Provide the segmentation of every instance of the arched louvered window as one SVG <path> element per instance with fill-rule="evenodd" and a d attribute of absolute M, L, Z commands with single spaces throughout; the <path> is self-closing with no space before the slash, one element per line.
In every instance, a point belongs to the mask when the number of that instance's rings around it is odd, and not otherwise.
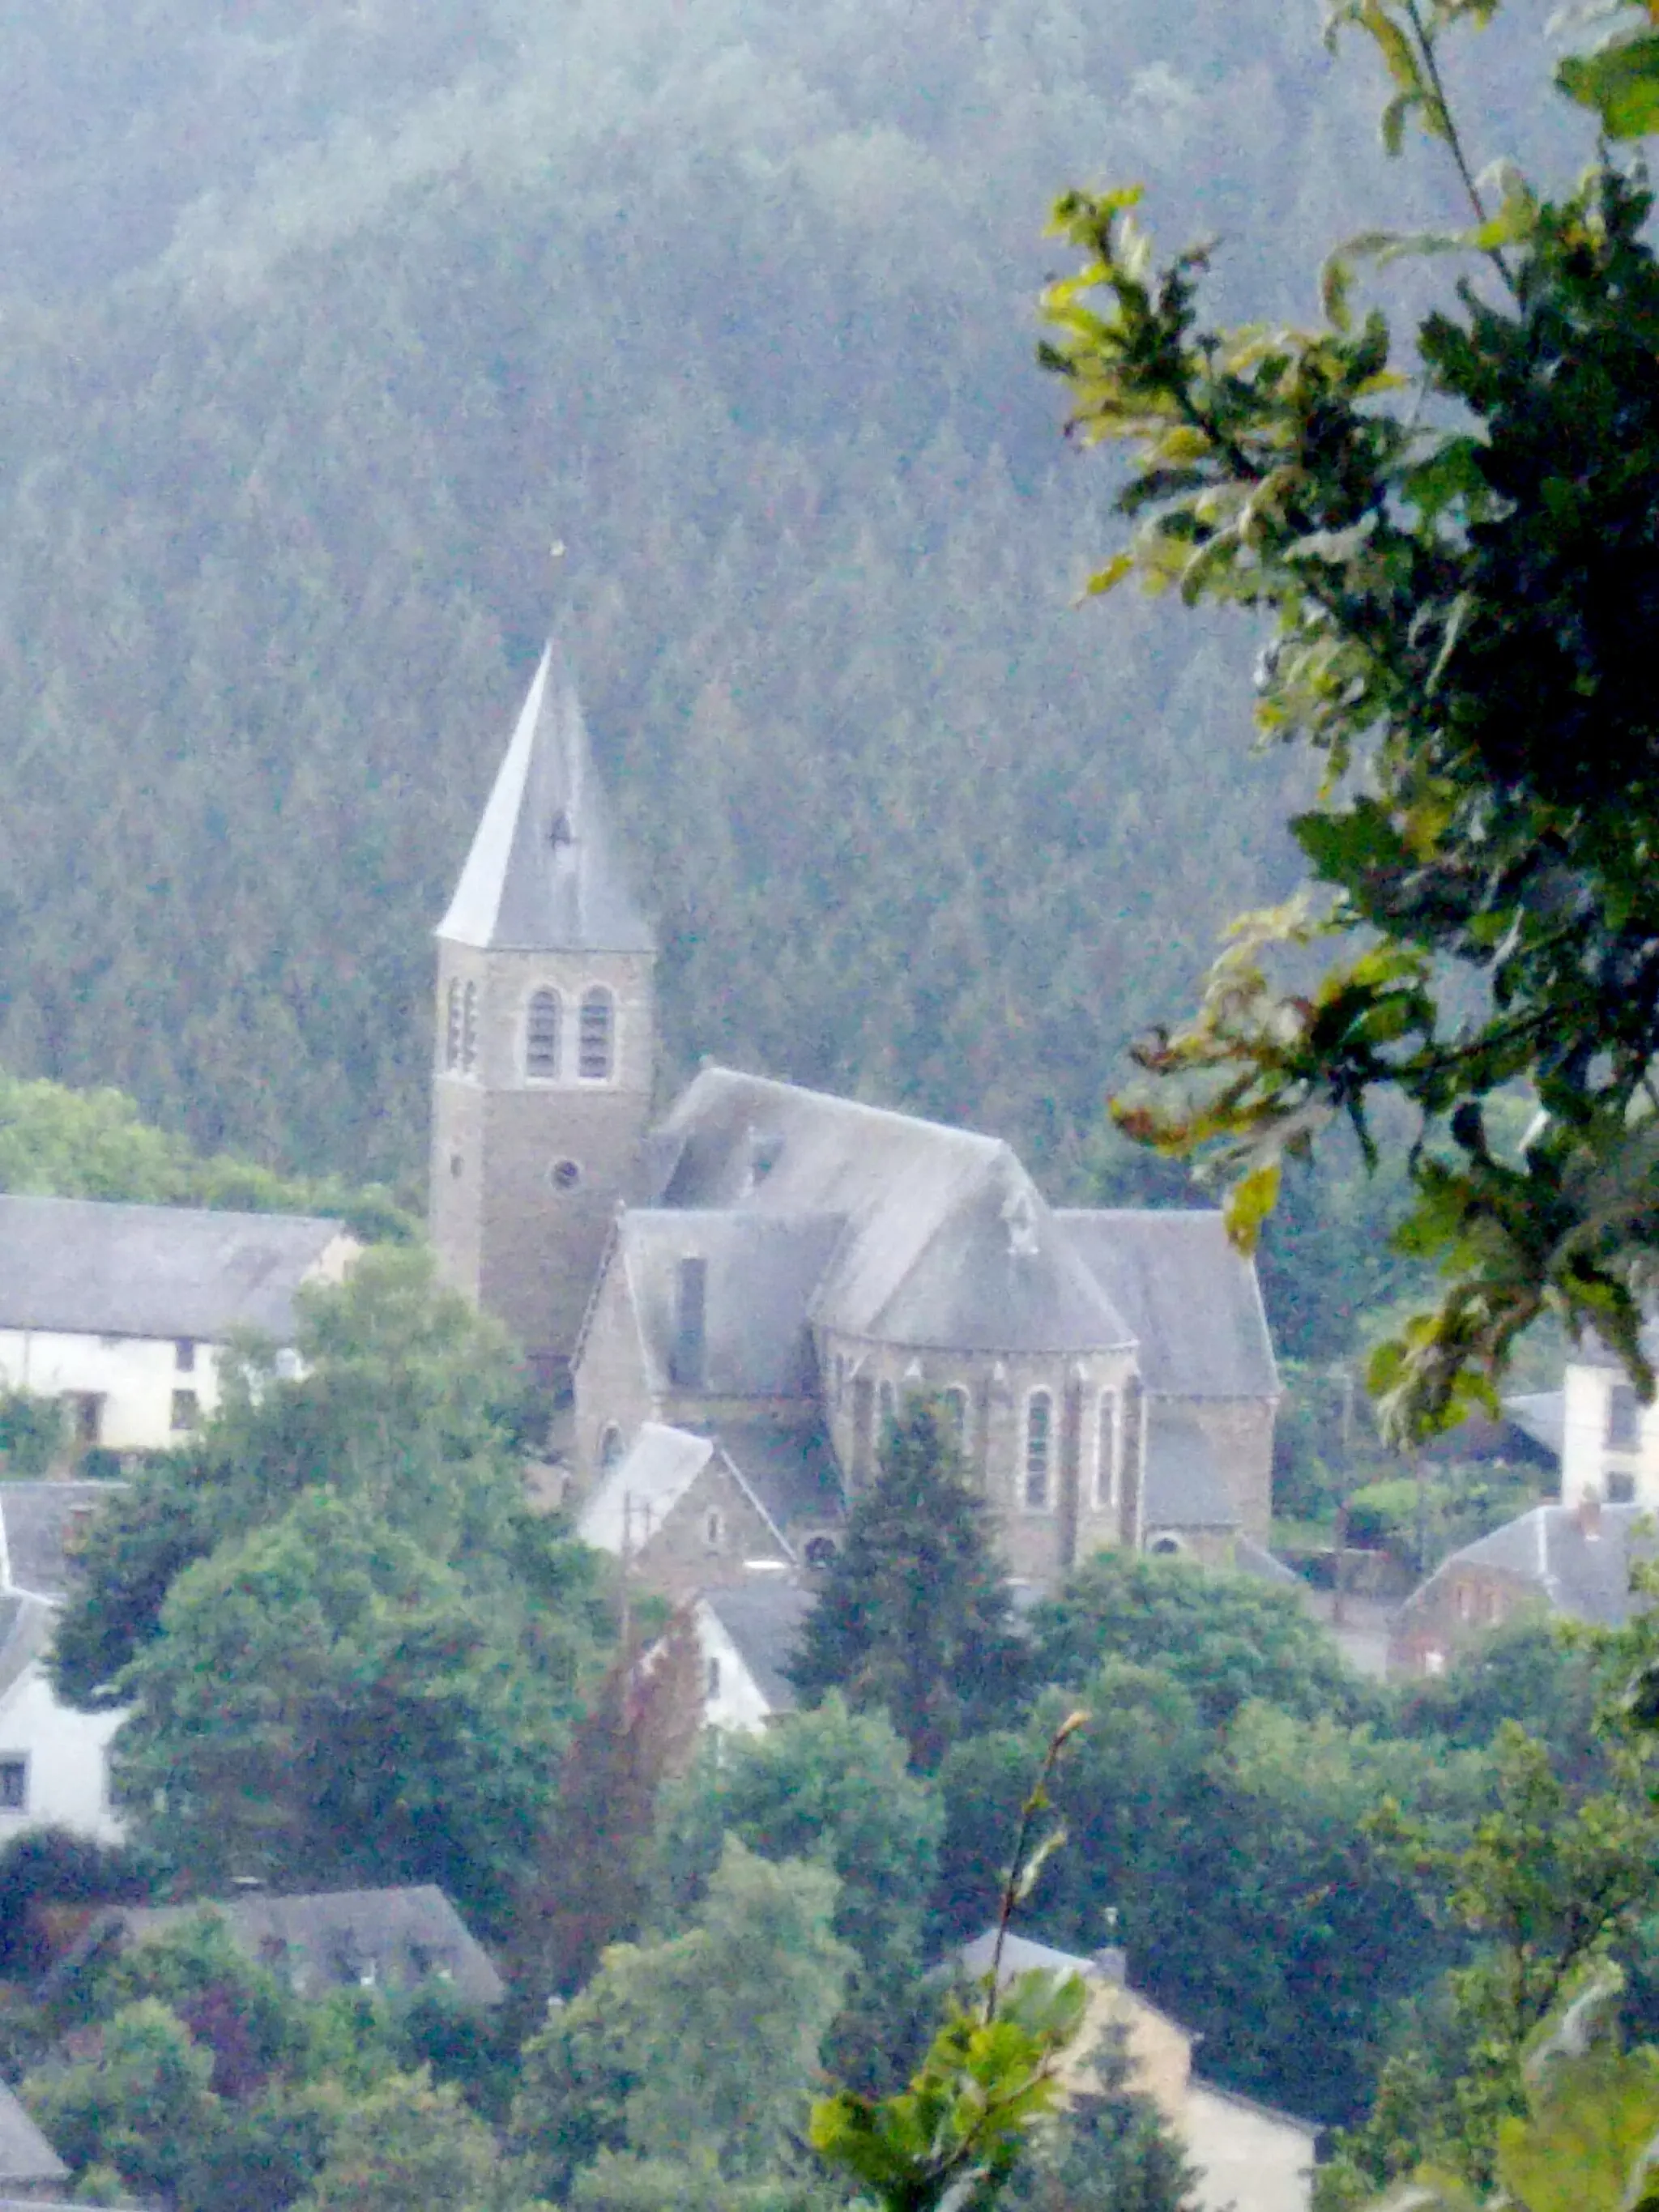
<path fill-rule="evenodd" d="M 1036 1389 L 1030 1394 L 1026 1408 L 1024 1497 L 1026 1508 L 1035 1510 L 1047 1510 L 1050 1503 L 1053 1414 L 1052 1395 L 1046 1389 Z"/>
<path fill-rule="evenodd" d="M 879 1410 L 881 1425 L 884 1431 L 896 1419 L 896 1397 L 894 1386 L 890 1381 L 883 1381 L 879 1386 Z"/>
<path fill-rule="evenodd" d="M 599 1462 L 601 1472 L 606 1472 L 620 1462 L 623 1455 L 623 1440 L 621 1428 L 612 1422 L 605 1426 L 601 1437 L 599 1450 Z"/>
<path fill-rule="evenodd" d="M 445 1041 L 445 1067 L 453 1072 L 460 1065 L 462 1046 L 462 988 L 459 981 L 452 980 L 447 987 Z"/>
<path fill-rule="evenodd" d="M 578 1073 L 584 1081 L 608 1081 L 611 1078 L 614 1045 L 614 1006 L 611 992 L 597 986 L 584 994 L 580 1010 Z"/>
<path fill-rule="evenodd" d="M 527 1079 L 537 1080 L 556 1080 L 560 1072 L 560 1039 L 562 1009 L 559 995 L 550 988 L 540 988 L 532 994 L 526 1011 L 525 1048 L 525 1070 Z"/>
<path fill-rule="evenodd" d="M 461 1037 L 461 1066 L 464 1072 L 471 1072 L 476 1068 L 477 1052 L 477 988 L 476 983 L 468 981 L 464 988 Z"/>

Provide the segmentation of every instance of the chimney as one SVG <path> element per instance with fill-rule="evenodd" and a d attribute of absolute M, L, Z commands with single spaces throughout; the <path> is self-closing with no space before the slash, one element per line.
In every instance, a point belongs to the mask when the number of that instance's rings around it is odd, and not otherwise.
<path fill-rule="evenodd" d="M 1601 1534 L 1601 1514 L 1602 1500 L 1600 1492 L 1593 1486 L 1587 1485 L 1582 1492 L 1576 1516 L 1577 1526 L 1581 1535 L 1586 1542 L 1598 1540 Z"/>
<path fill-rule="evenodd" d="M 685 1256 L 678 1261 L 673 1337 L 670 1361 L 671 1381 L 678 1387 L 699 1390 L 706 1386 L 707 1352 L 706 1338 L 707 1260 L 702 1256 Z"/>

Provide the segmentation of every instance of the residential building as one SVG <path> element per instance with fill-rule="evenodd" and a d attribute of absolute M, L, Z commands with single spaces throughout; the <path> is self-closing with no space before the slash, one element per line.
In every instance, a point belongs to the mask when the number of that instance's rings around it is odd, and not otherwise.
<path fill-rule="evenodd" d="M 641 1578 L 675 1596 L 742 1577 L 749 1562 L 821 1565 L 833 1551 L 846 1503 L 871 1480 L 884 1423 L 913 1391 L 939 1395 L 1017 1578 L 1041 1589 L 1102 1545 L 1185 1553 L 1221 1564 L 1267 1540 L 1278 1380 L 1253 1267 L 1231 1246 L 1219 1213 L 1053 1210 L 1010 1146 L 994 1138 L 725 1068 L 706 1066 L 652 1129 L 654 948 L 608 819 L 569 671 L 551 646 L 538 669 L 439 936 L 430 1223 L 443 1274 L 513 1328 L 544 1374 L 574 1390 L 571 1490 L 592 1539 L 629 1552 Z"/>
<path fill-rule="evenodd" d="M 76 1553 L 94 1517 L 122 1486 L 100 1482 L 0 1482 L 0 1844 L 27 1829 L 58 1826 L 105 1842 L 119 1840 L 123 1825 L 111 1802 L 109 1750 L 124 1715 L 119 1709 L 86 1713 L 62 1704 L 52 1686 L 47 1662 L 58 1612 L 73 1582 Z"/>
<path fill-rule="evenodd" d="M 0 2207 L 7 2203 L 27 2204 L 37 2211 L 45 2203 L 59 2201 L 65 2192 L 70 2172 L 9 2086 L 0 2083 Z"/>
<path fill-rule="evenodd" d="M 70 1411 L 74 1443 L 120 1453 L 166 1448 L 187 1435 L 219 1401 L 218 1360 L 232 1334 L 250 1330 L 286 1345 L 295 1329 L 295 1295 L 304 1283 L 339 1281 L 360 1247 L 337 1221 L 306 1217 L 0 1194 L 0 1389 L 22 1389 L 60 1399 Z"/>
<path fill-rule="evenodd" d="M 811 1589 L 778 1574 L 762 1574 L 740 1585 L 713 1589 L 695 1599 L 692 1619 L 704 1668 L 704 1724 L 733 1733 L 761 1733 L 774 1722 L 795 1710 L 798 1697 L 787 1671 L 817 1595 Z"/>
<path fill-rule="evenodd" d="M 1012 1932 L 1004 1937 L 999 1969 L 1000 1986 L 1033 1970 L 1079 1979 L 1087 1998 L 1083 2031 L 1063 2060 L 1060 2077 L 1067 2096 L 1085 2092 L 1094 2084 L 1103 2043 L 1118 2040 L 1127 2066 L 1127 2085 L 1154 2105 L 1198 2174 L 1196 2201 L 1205 2212 L 1307 2212 L 1318 2130 L 1314 2124 L 1200 2079 L 1192 2069 L 1194 2034 L 1128 1984 L 1125 1954 L 1113 1948 L 1086 1956 L 1066 1953 Z M 965 1976 L 979 1981 L 990 1973 L 998 1947 L 994 1929 L 962 1948 L 957 1960 Z"/>

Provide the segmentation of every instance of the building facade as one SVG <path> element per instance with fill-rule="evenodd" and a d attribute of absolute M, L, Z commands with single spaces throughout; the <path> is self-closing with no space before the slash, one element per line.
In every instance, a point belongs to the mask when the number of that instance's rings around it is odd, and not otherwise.
<path fill-rule="evenodd" d="M 707 1066 L 650 1129 L 653 946 L 610 828 L 569 672 L 551 647 L 537 672 L 439 937 L 431 1186 L 432 1230 L 443 1274 L 511 1327 L 544 1376 L 569 1382 L 574 1406 L 570 1483 L 592 1540 L 624 1549 L 673 1596 L 740 1579 L 750 1565 L 821 1565 L 847 1504 L 872 1478 L 884 1425 L 914 1393 L 941 1400 L 970 1478 L 989 1502 L 1012 1575 L 1042 1588 L 1103 1545 L 1187 1553 L 1219 1564 L 1267 1536 L 1277 1376 L 1255 1274 L 1214 1212 L 1056 1212 L 1011 1148 L 999 1139 L 728 1069 Z"/>

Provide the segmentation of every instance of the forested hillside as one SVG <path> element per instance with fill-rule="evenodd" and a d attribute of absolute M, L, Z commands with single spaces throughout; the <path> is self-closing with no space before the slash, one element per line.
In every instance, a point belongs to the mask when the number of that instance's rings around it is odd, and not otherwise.
<path fill-rule="evenodd" d="M 1250 638 L 1133 602 L 1074 610 L 1108 478 L 1066 453 L 1031 348 L 1046 207 L 1068 180 L 1141 175 L 1165 232 L 1218 231 L 1224 289 L 1297 309 L 1324 246 L 1379 204 L 1364 73 L 1330 71 L 1313 2 L 1194 0 L 1176 23 L 1153 0 L 617 0 L 611 5 L 90 0 L 0 25 L 15 117 L 0 227 L 7 313 L 0 443 L 0 725 L 8 802 L 0 822 L 0 1060 L 16 1073 L 122 1085 L 157 1119 L 286 1168 L 412 1182 L 422 1158 L 430 938 L 533 653 L 556 608 L 664 928 L 670 1080 L 708 1052 L 1000 1129 L 1073 1188 L 1105 1084 L 1136 1026 L 1177 1008 L 1220 921 L 1289 880 L 1283 764 L 1247 763 Z"/>

